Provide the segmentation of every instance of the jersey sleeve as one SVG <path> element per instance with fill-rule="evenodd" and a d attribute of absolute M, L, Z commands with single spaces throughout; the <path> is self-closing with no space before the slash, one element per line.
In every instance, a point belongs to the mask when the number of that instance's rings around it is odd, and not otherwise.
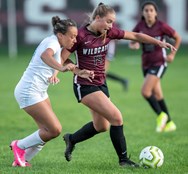
<path fill-rule="evenodd" d="M 109 32 L 108 36 L 112 39 L 123 39 L 125 34 L 125 31 L 118 28 L 114 26 L 113 28 L 112 26 L 112 28 Z"/>
<path fill-rule="evenodd" d="M 132 31 L 135 32 L 139 32 L 140 31 L 139 28 L 140 25 L 138 23 L 133 29 Z"/>
<path fill-rule="evenodd" d="M 166 35 L 170 37 L 173 37 L 175 32 L 175 30 L 167 24 L 165 23 L 163 23 L 161 29 L 162 27 L 162 30 L 165 36 Z"/>
<path fill-rule="evenodd" d="M 49 42 L 47 43 L 46 48 L 46 49 L 49 48 L 53 50 L 53 51 L 55 55 L 58 50 L 59 50 L 60 46 L 57 40 L 56 42 L 55 40 L 51 42 Z"/>

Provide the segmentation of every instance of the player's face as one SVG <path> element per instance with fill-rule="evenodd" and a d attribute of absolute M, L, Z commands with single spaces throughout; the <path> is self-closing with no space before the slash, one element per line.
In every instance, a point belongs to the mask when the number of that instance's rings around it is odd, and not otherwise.
<path fill-rule="evenodd" d="M 154 23 L 156 19 L 157 13 L 154 6 L 150 4 L 147 5 L 146 4 L 143 10 L 143 15 L 146 21 L 147 22 Z"/>
<path fill-rule="evenodd" d="M 108 13 L 106 16 L 101 18 L 102 17 L 99 17 L 96 19 L 98 24 L 97 29 L 100 33 L 102 33 L 106 32 L 106 31 L 111 29 L 113 24 L 115 21 L 116 17 L 115 13 Z"/>
<path fill-rule="evenodd" d="M 61 47 L 68 48 L 66 49 L 71 49 L 72 47 L 76 42 L 76 38 L 78 33 L 78 29 L 77 28 L 72 26 L 71 28 L 70 26 L 66 34 L 63 35 L 64 34 L 58 33 L 61 34 L 61 36 L 59 40 Z"/>

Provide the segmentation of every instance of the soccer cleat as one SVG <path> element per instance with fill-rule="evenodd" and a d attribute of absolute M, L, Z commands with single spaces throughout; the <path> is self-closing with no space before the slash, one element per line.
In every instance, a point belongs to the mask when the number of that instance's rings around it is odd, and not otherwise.
<path fill-rule="evenodd" d="M 131 158 L 127 158 L 119 162 L 119 165 L 122 167 L 131 167 L 136 168 L 140 167 L 139 164 L 136 163 L 131 160 L 129 159 Z"/>
<path fill-rule="evenodd" d="M 64 140 L 66 144 L 66 149 L 64 153 L 65 157 L 67 161 L 71 161 L 72 156 L 71 156 L 73 151 L 75 147 L 75 146 L 70 140 L 70 135 L 72 134 L 65 134 L 63 137 Z"/>
<path fill-rule="evenodd" d="M 174 122 L 172 121 L 171 121 L 167 123 L 164 129 L 164 132 L 168 132 L 175 131 L 176 130 L 176 126 Z"/>
<path fill-rule="evenodd" d="M 14 156 L 14 160 L 17 165 L 18 166 L 22 167 L 26 167 L 26 163 L 24 155 L 25 155 L 25 150 L 18 147 L 17 144 L 18 140 L 13 141 L 11 142 L 10 147 L 13 152 Z"/>
<path fill-rule="evenodd" d="M 162 112 L 161 112 L 159 116 L 158 116 L 156 121 L 157 121 L 156 133 L 157 132 L 162 132 L 166 125 L 166 123 L 168 119 L 168 117 L 166 113 Z"/>
<path fill-rule="evenodd" d="M 15 167 L 20 166 L 14 161 L 13 161 L 12 166 L 13 167 Z M 25 164 L 26 167 L 31 167 L 31 164 L 30 163 L 26 161 Z"/>

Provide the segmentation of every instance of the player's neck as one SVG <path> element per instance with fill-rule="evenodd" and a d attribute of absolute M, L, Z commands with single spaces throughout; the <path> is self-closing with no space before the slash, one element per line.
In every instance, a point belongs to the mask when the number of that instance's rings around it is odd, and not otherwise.
<path fill-rule="evenodd" d="M 156 20 L 152 21 L 153 20 L 147 20 L 149 21 L 145 21 L 148 27 L 152 27 L 156 22 Z"/>
<path fill-rule="evenodd" d="M 88 25 L 87 28 L 87 29 L 93 33 L 97 34 L 98 32 L 92 24 L 92 23 Z"/>

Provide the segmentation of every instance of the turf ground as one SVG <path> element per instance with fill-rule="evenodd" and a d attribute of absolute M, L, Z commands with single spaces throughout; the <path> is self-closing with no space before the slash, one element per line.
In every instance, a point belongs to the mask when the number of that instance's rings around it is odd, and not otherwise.
<path fill-rule="evenodd" d="M 140 65 L 140 52 L 130 51 L 126 47 L 117 49 L 116 61 L 111 63 L 110 71 L 116 73 L 129 79 L 129 87 L 128 91 L 123 91 L 122 86 L 114 81 L 108 81 L 112 101 L 114 102 L 121 111 L 124 118 L 124 131 L 126 136 L 128 148 L 128 152 L 133 160 L 138 162 L 138 157 L 140 152 L 145 146 L 152 145 L 160 147 L 164 154 L 165 158 L 164 165 L 158 169 L 143 169 L 119 168 L 117 161 L 117 157 L 110 141 L 109 132 L 100 134 L 87 141 L 76 146 L 76 149 L 73 154 L 73 160 L 69 163 L 64 160 L 64 153 L 65 145 L 62 139 L 62 135 L 67 132 L 73 132 L 89 121 L 90 121 L 90 114 L 87 108 L 77 103 L 72 90 L 72 73 L 58 74 L 62 82 L 56 86 L 50 86 L 49 93 L 54 110 L 63 126 L 63 131 L 61 136 L 49 142 L 39 155 L 31 161 L 33 168 L 14 168 L 10 166 L 13 160 L 13 155 L 9 148 L 9 143 L 14 139 L 22 138 L 38 129 L 33 121 L 24 111 L 19 109 L 14 97 L 13 91 L 15 86 L 29 62 L 33 49 L 27 50 L 21 48 L 21 54 L 15 59 L 8 59 L 6 55 L 0 55 L 0 150 L 0 174 L 57 174 L 61 173 L 66 174 L 119 174 L 123 173 L 130 174 L 184 174 L 188 173 L 188 98 L 188 58 L 187 60 L 188 51 L 185 46 L 180 49 L 175 60 L 169 67 L 162 81 L 162 84 L 165 96 L 171 115 L 177 126 L 177 131 L 172 133 L 163 133 L 159 134 L 155 132 L 155 122 L 156 116 L 142 97 L 140 93 L 140 89 L 143 81 Z"/>

